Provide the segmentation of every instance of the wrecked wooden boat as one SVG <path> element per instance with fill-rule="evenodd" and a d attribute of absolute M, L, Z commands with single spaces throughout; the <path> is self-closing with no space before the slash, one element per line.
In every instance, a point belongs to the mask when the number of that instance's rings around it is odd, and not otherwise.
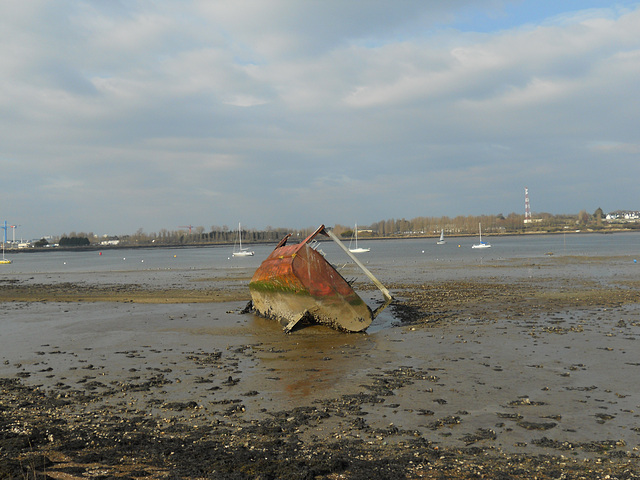
<path fill-rule="evenodd" d="M 362 332 L 370 325 L 377 314 L 391 302 L 392 298 L 387 290 L 341 242 L 332 231 L 328 230 L 322 225 L 299 244 L 286 245 L 291 233 L 283 238 L 255 272 L 249 285 L 254 311 L 262 316 L 279 320 L 284 326 L 285 332 L 290 332 L 299 321 L 303 320 L 326 325 L 339 330 L 349 332 Z M 336 269 L 327 261 L 322 253 L 318 251 L 315 239 L 317 235 L 324 235 L 333 239 L 381 290 L 387 301 L 373 312 Z"/>

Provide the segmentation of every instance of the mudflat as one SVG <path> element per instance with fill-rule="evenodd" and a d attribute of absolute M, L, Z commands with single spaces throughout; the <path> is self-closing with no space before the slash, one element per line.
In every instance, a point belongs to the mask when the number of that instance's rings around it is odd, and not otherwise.
<path fill-rule="evenodd" d="M 396 299 L 364 334 L 346 334 L 310 324 L 285 335 L 278 323 L 244 312 L 249 296 L 247 285 L 250 272 L 212 278 L 172 271 L 177 280 L 160 284 L 121 274 L 38 276 L 8 275 L 0 278 L 0 478 L 118 478 L 141 479 L 179 478 L 272 479 L 464 478 L 638 478 L 640 434 L 640 350 L 637 345 L 640 333 L 640 280 L 626 258 L 557 258 L 533 267 L 528 260 L 476 266 L 468 276 L 458 274 L 428 282 L 410 267 L 384 282 Z M 355 283 L 356 288 L 371 307 L 381 301 L 379 293 L 367 285 Z"/>

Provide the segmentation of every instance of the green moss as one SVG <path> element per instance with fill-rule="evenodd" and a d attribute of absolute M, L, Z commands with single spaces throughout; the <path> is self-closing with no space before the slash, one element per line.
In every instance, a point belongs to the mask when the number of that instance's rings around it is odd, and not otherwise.
<path fill-rule="evenodd" d="M 276 281 L 256 281 L 249 284 L 250 291 L 251 290 L 262 292 L 273 293 L 286 293 L 300 295 L 309 295 L 308 289 L 301 290 L 293 288 L 289 285 L 284 284 Z"/>

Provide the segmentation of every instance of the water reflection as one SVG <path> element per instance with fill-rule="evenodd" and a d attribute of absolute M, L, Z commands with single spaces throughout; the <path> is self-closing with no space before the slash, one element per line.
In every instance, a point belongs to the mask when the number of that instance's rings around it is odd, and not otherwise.
<path fill-rule="evenodd" d="M 321 396 L 334 397 L 337 389 L 342 389 L 348 386 L 350 377 L 356 372 L 368 368 L 367 359 L 369 352 L 376 348 L 376 338 L 363 333 L 345 334 L 324 326 L 310 325 L 296 331 L 292 334 L 284 334 L 278 322 L 254 316 L 253 325 L 256 336 L 261 339 L 258 356 L 261 371 L 266 370 L 266 378 L 273 381 L 275 386 L 272 391 L 293 402 L 312 396 L 316 397 Z"/>

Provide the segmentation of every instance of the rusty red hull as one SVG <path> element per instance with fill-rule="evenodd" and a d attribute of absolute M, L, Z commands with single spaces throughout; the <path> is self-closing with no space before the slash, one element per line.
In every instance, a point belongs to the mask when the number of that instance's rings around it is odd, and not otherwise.
<path fill-rule="evenodd" d="M 283 239 L 255 272 L 249 285 L 254 310 L 263 316 L 276 319 L 285 324 L 292 325 L 304 317 L 343 331 L 356 332 L 365 330 L 372 322 L 372 311 L 347 282 L 327 261 L 324 256 L 309 245 L 315 236 L 324 233 L 324 226 L 322 226 L 300 244 L 286 245 L 288 236 Z"/>

